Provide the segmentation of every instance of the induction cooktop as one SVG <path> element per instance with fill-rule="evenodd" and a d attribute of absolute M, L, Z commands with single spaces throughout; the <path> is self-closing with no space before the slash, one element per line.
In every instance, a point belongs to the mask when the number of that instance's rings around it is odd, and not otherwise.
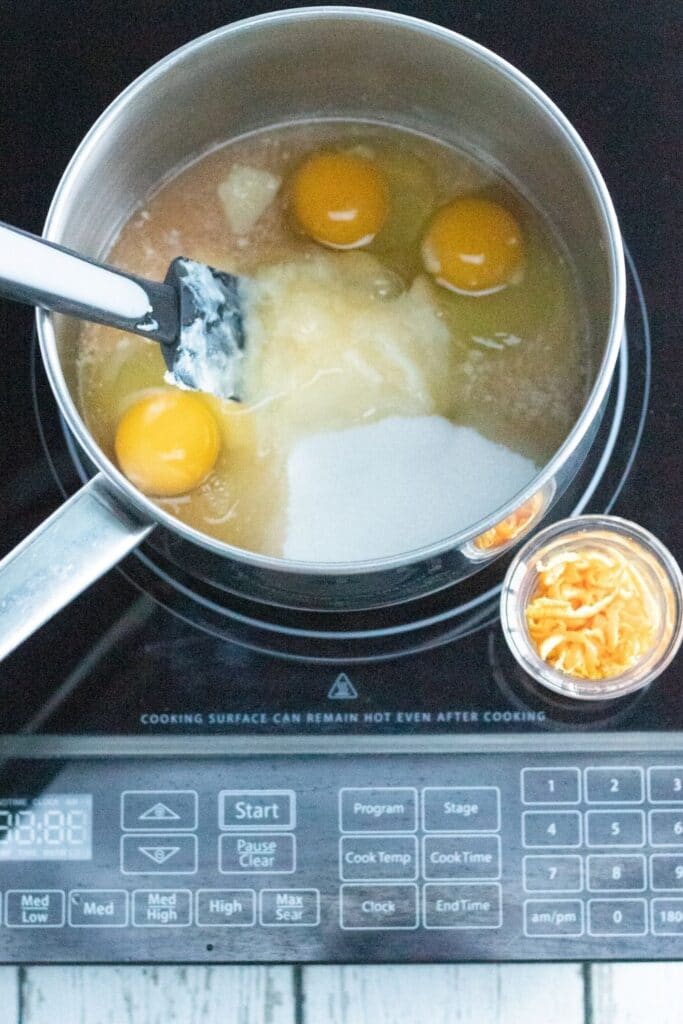
<path fill-rule="evenodd" d="M 190 584 L 168 557 L 160 530 L 122 565 L 57 616 L 0 666 L 0 960 L 9 962 L 380 961 L 683 958 L 683 691 L 680 658 L 648 689 L 617 701 L 581 703 L 540 690 L 517 666 L 503 642 L 496 606 L 505 560 L 434 597 L 361 615 L 291 614 Z M 647 526 L 680 557 L 680 403 L 675 244 L 663 227 L 674 222 L 676 162 L 667 122 L 677 88 L 665 12 L 629 1 L 618 5 L 563 4 L 546 14 L 530 4 L 485 3 L 454 10 L 450 4 L 386 4 L 387 8 L 431 18 L 471 36 L 510 59 L 549 92 L 583 134 L 606 175 L 629 247 L 626 329 L 606 414 L 588 458 L 561 504 L 566 513 L 611 511 Z M 187 39 L 233 18 L 267 9 L 267 4 L 175 3 L 147 5 L 32 4 L 1 18 L 0 50 L 15 88 L 0 98 L 6 184 L 0 217 L 37 231 L 66 159 L 99 111 L 136 73 Z M 0 303 L 6 398 L 0 407 L 0 555 L 5 553 L 86 479 L 90 471 L 61 422 L 44 376 L 27 312 Z"/>

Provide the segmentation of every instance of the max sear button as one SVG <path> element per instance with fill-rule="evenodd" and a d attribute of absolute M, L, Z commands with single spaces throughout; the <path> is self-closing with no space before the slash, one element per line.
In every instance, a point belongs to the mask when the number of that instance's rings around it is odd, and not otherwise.
<path fill-rule="evenodd" d="M 592 855 L 587 858 L 588 878 L 588 889 L 595 892 L 622 891 L 643 891 L 646 887 L 645 857 L 641 855 Z"/>
<path fill-rule="evenodd" d="M 498 836 L 477 835 L 467 836 L 431 836 L 424 836 L 424 875 L 425 879 L 459 880 L 496 879 L 500 877 L 501 867 L 500 840 Z"/>
<path fill-rule="evenodd" d="M 647 931 L 646 901 L 642 899 L 608 900 L 596 899 L 588 901 L 588 931 L 590 935 L 598 936 L 603 935 L 644 935 Z"/>
<path fill-rule="evenodd" d="M 343 930 L 402 930 L 418 928 L 418 894 L 416 885 L 379 885 L 375 886 L 343 885 L 340 892 L 340 925 Z"/>
<path fill-rule="evenodd" d="M 683 853 L 681 854 L 655 854 L 650 857 L 651 884 L 652 890 L 674 890 L 683 889 Z"/>
<path fill-rule="evenodd" d="M 224 830 L 244 831 L 250 829 L 263 830 L 264 828 L 290 830 L 295 828 L 295 792 L 288 790 L 223 790 L 219 795 L 219 827 Z"/>
<path fill-rule="evenodd" d="M 521 773 L 522 783 L 522 799 L 525 804 L 577 804 L 580 800 L 580 774 L 578 768 L 524 768 Z"/>
<path fill-rule="evenodd" d="M 65 901 L 64 892 L 60 890 L 8 890 L 5 895 L 5 918 L 7 927 L 47 928 L 62 927 L 65 922 Z"/>
<path fill-rule="evenodd" d="M 342 880 L 413 880 L 417 878 L 418 870 L 418 860 L 417 839 L 413 836 L 343 836 L 340 841 L 340 876 Z"/>
<path fill-rule="evenodd" d="M 417 790 L 410 788 L 384 788 L 345 788 L 340 790 L 339 798 L 340 816 L 340 831 L 345 832 L 378 832 L 382 831 L 397 832 L 415 832 L 417 828 Z"/>
<path fill-rule="evenodd" d="M 126 874 L 194 874 L 197 870 L 197 837 L 193 834 L 154 833 L 156 834 L 126 834 L 121 837 L 121 873 Z"/>
<path fill-rule="evenodd" d="M 68 906 L 69 925 L 73 927 L 125 927 L 128 923 L 128 893 L 123 890 L 73 890 L 69 893 Z"/>
<path fill-rule="evenodd" d="M 655 934 L 662 935 L 683 935 L 683 899 L 677 898 L 657 898 L 652 901 L 652 929 Z"/>
<path fill-rule="evenodd" d="M 135 927 L 177 927 L 191 925 L 191 903 L 192 895 L 189 890 L 179 889 L 148 889 L 133 891 L 133 907 L 132 922 Z"/>
<path fill-rule="evenodd" d="M 618 811 L 590 811 L 586 813 L 586 837 L 587 845 L 593 847 L 604 847 L 643 846 L 645 841 L 645 824 L 644 813 L 640 811 Z"/>
<path fill-rule="evenodd" d="M 583 906 L 581 900 L 527 900 L 524 905 L 524 933 L 530 937 L 552 937 L 579 936 L 583 934 Z"/>
<path fill-rule="evenodd" d="M 430 832 L 456 832 L 497 831 L 500 827 L 500 803 L 499 790 L 494 787 L 455 787 L 451 788 L 427 788 L 423 790 L 423 808 L 424 830 Z"/>
<path fill-rule="evenodd" d="M 666 803 L 683 802 L 683 765 L 680 766 L 652 767 L 648 769 L 649 799 L 653 803 Z"/>
<path fill-rule="evenodd" d="M 581 817 L 578 811 L 529 811 L 522 814 L 523 845 L 528 848 L 561 847 L 579 847 L 581 843 Z"/>
<path fill-rule="evenodd" d="M 224 874 L 281 874 L 294 872 L 296 867 L 296 848 L 294 835 L 278 833 L 272 834 L 222 834 L 219 840 L 219 871 Z"/>
<path fill-rule="evenodd" d="M 256 898 L 254 890 L 248 889 L 206 889 L 196 891 L 196 922 L 197 926 L 238 927 L 254 926 L 256 919 Z"/>
<path fill-rule="evenodd" d="M 189 790 L 143 790 L 139 791 L 125 791 L 121 797 L 121 826 L 124 831 L 174 831 L 193 830 L 197 828 L 197 792 Z"/>
<path fill-rule="evenodd" d="M 581 857 L 577 855 L 529 855 L 524 857 L 523 863 L 524 873 L 524 887 L 529 892 L 579 892 L 582 888 L 582 864 Z"/>
<path fill-rule="evenodd" d="M 683 846 L 683 809 L 673 811 L 655 810 L 649 812 L 650 840 L 652 846 Z"/>
<path fill-rule="evenodd" d="M 644 787 L 643 770 L 638 767 L 589 767 L 585 771 L 586 799 L 588 803 L 641 803 L 644 798 Z"/>
<path fill-rule="evenodd" d="M 267 889 L 260 892 L 260 923 L 264 926 L 288 926 L 293 927 L 316 926 L 320 923 L 320 892 L 316 889 Z"/>
<path fill-rule="evenodd" d="M 424 903 L 425 927 L 429 929 L 478 929 L 499 928 L 502 922 L 501 889 L 500 884 L 427 884 L 424 888 Z"/>

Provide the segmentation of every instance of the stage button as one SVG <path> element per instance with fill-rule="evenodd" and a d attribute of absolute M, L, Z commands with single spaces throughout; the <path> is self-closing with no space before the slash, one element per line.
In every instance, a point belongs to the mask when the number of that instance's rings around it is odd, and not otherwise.
<path fill-rule="evenodd" d="M 433 788 L 423 789 L 423 802 L 424 830 L 428 832 L 494 832 L 500 829 L 500 793 L 497 787 L 463 787 Z"/>

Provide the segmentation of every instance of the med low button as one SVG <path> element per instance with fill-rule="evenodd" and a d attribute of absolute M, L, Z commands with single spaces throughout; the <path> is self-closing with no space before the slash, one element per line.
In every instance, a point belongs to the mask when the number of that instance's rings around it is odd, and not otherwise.
<path fill-rule="evenodd" d="M 402 880 L 414 881 L 418 874 L 418 857 L 417 838 L 413 836 L 342 836 L 340 842 L 340 876 L 343 881 Z"/>
<path fill-rule="evenodd" d="M 340 832 L 413 832 L 417 831 L 417 792 L 414 788 L 380 787 L 376 788 L 344 788 L 339 791 Z"/>
<path fill-rule="evenodd" d="M 97 927 L 104 928 L 125 927 L 128 923 L 128 893 L 123 890 L 80 890 L 73 890 L 69 893 L 68 908 L 69 926 L 74 927 Z"/>
<path fill-rule="evenodd" d="M 500 928 L 502 923 L 501 888 L 499 884 L 472 883 L 453 885 L 427 884 L 424 888 L 424 920 L 426 929 L 460 929 L 467 930 Z"/>
<path fill-rule="evenodd" d="M 417 885 L 376 886 L 342 885 L 340 895 L 340 925 L 343 930 L 410 930 L 418 928 L 418 898 Z"/>
<path fill-rule="evenodd" d="M 430 836 L 424 836 L 424 878 L 430 880 L 459 880 L 496 879 L 500 877 L 501 865 L 500 838 L 496 836 L 477 835 L 467 836 Z"/>
<path fill-rule="evenodd" d="M 500 794 L 497 787 L 457 787 L 441 788 L 431 787 L 423 789 L 423 827 L 426 832 L 494 832 L 500 829 Z"/>
<path fill-rule="evenodd" d="M 243 835 L 235 834 L 222 834 L 219 840 L 219 871 L 224 874 L 282 874 L 295 872 L 296 866 L 296 847 L 294 835 L 281 833 L 265 834 L 248 833 Z"/>
<path fill-rule="evenodd" d="M 643 769 L 636 767 L 590 767 L 585 769 L 585 777 L 586 799 L 587 803 L 642 803 L 644 798 L 644 774 Z"/>
<path fill-rule="evenodd" d="M 524 905 L 524 934 L 528 937 L 569 937 L 582 936 L 584 927 L 583 918 L 583 906 L 581 900 L 527 900 Z"/>
<path fill-rule="evenodd" d="M 55 928 L 62 927 L 65 922 L 65 896 L 62 890 L 8 890 L 5 895 L 5 920 L 7 927 L 24 928 Z"/>
<path fill-rule="evenodd" d="M 522 791 L 522 801 L 526 804 L 578 804 L 580 800 L 580 771 L 576 768 L 524 768 L 521 773 Z"/>
<path fill-rule="evenodd" d="M 313 927 L 320 924 L 320 892 L 316 889 L 267 889 L 260 892 L 260 922 L 262 926 L 271 927 L 277 926 L 302 927 Z"/>
<path fill-rule="evenodd" d="M 219 826 L 221 830 L 234 831 L 273 829 L 291 830 L 295 828 L 295 793 L 290 790 L 223 790 L 219 795 Z"/>

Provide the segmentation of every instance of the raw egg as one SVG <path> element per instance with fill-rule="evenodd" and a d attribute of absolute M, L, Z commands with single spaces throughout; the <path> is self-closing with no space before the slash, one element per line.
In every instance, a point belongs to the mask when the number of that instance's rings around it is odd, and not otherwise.
<path fill-rule="evenodd" d="M 193 490 L 210 474 L 216 462 L 220 446 L 220 434 L 215 418 L 204 399 L 196 394 L 178 390 L 168 391 L 158 390 L 141 398 L 128 408 L 119 422 L 115 439 L 115 450 L 120 467 L 128 479 L 144 493 L 159 497 L 173 497 Z"/>
<path fill-rule="evenodd" d="M 522 265 L 522 237 L 520 227 L 511 213 L 499 204 L 486 199 L 469 197 L 457 199 L 439 209 L 433 218 L 423 242 L 422 253 L 425 267 L 441 285 L 452 290 L 468 294 L 487 294 L 501 289 L 512 281 Z"/>
<path fill-rule="evenodd" d="M 295 215 L 302 230 L 317 242 L 333 248 L 346 249 L 359 247 L 370 243 L 382 227 L 388 212 L 387 190 L 383 175 L 371 159 L 350 153 L 323 151 L 311 155 L 299 167 L 294 177 L 292 194 Z"/>

